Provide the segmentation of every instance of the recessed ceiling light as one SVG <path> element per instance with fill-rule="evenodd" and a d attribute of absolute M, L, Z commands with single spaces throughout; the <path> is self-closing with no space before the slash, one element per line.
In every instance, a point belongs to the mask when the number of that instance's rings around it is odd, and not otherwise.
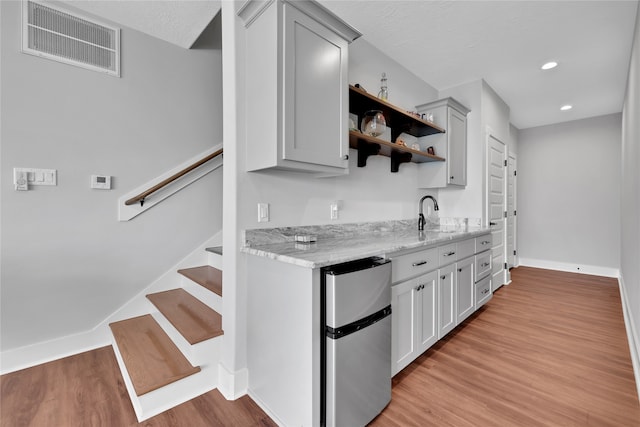
<path fill-rule="evenodd" d="M 573 108 L 572 105 L 565 105 L 560 108 L 561 111 L 567 111 Z"/>
<path fill-rule="evenodd" d="M 549 70 L 556 67 L 558 64 L 558 63 L 554 61 L 551 61 L 546 63 L 540 68 L 543 70 Z"/>

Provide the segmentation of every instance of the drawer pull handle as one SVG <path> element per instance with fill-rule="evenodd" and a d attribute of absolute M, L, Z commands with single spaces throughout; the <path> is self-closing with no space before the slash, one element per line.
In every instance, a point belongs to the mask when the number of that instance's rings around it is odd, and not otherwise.
<path fill-rule="evenodd" d="M 482 267 L 486 267 L 490 265 L 490 263 L 486 262 L 481 264 Z"/>
<path fill-rule="evenodd" d="M 442 255 L 445 256 L 447 257 L 450 256 L 455 255 L 456 252 L 454 251 L 450 251 L 452 252 L 449 252 L 445 254 Z"/>
<path fill-rule="evenodd" d="M 429 262 L 425 260 L 422 261 L 416 262 L 415 262 L 411 265 L 414 267 L 415 267 L 427 264 Z"/>
<path fill-rule="evenodd" d="M 490 241 L 482 241 L 481 244 L 484 245 L 491 243 Z"/>

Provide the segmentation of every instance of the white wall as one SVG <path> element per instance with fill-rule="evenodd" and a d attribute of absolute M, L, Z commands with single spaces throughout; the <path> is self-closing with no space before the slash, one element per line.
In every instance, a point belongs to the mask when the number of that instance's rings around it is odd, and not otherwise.
<path fill-rule="evenodd" d="M 636 19 L 636 25 L 622 118 L 622 157 L 621 214 L 621 254 L 620 271 L 622 294 L 630 340 L 631 351 L 639 394 L 640 394 L 640 330 L 640 176 L 640 113 L 640 7 Z"/>
<path fill-rule="evenodd" d="M 620 182 L 621 118 L 620 114 L 604 116 L 521 130 L 519 136 L 518 179 L 518 232 L 520 264 L 605 275 L 617 276 L 620 260 Z"/>
<path fill-rule="evenodd" d="M 1 160 L 2 172 L 1 195 L 1 345 L 3 351 L 89 330 L 221 228 L 221 169 L 193 184 L 130 222 L 117 222 L 117 198 L 222 141 L 221 64 L 219 23 L 191 50 L 182 49 L 126 28 L 122 32 L 122 78 L 117 78 L 20 53 L 20 1 L 1 1 Z M 28 192 L 14 192 L 12 181 L 12 167 L 54 168 L 58 170 L 58 185 L 54 187 L 34 187 Z M 89 189 L 90 174 L 113 175 L 113 191 L 102 191 Z"/>

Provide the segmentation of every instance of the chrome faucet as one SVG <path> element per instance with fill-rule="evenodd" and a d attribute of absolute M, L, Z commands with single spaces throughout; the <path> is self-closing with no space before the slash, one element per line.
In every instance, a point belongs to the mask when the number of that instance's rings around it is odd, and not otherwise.
<path fill-rule="evenodd" d="M 418 231 L 422 231 L 424 230 L 424 226 L 426 222 L 425 218 L 423 214 L 423 203 L 426 198 L 433 200 L 434 210 L 438 212 L 439 208 L 438 203 L 434 197 L 430 195 L 426 195 L 420 199 L 419 206 Z"/>

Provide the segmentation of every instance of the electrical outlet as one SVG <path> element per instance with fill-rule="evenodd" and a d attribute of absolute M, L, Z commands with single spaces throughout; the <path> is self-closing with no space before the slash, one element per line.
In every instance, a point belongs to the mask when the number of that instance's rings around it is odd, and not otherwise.
<path fill-rule="evenodd" d="M 337 220 L 339 216 L 339 214 L 338 203 L 335 202 L 330 205 L 330 219 L 333 220 Z"/>
<path fill-rule="evenodd" d="M 269 204 L 267 203 L 258 203 L 258 222 L 269 222 L 270 219 L 269 214 Z"/>

